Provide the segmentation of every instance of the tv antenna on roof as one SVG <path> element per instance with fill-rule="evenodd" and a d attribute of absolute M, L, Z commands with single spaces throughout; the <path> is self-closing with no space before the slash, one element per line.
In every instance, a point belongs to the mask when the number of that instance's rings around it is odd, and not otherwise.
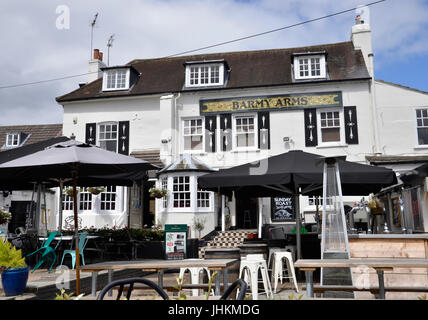
<path fill-rule="evenodd" d="M 91 24 L 91 45 L 90 58 L 92 59 L 93 43 L 93 30 L 96 23 L 97 17 L 98 17 L 98 13 L 96 13 L 93 20 Z"/>
<path fill-rule="evenodd" d="M 112 47 L 114 39 L 114 34 L 112 34 L 108 40 L 107 44 L 108 54 L 108 59 L 107 64 L 109 67 L 109 55 L 110 47 Z"/>

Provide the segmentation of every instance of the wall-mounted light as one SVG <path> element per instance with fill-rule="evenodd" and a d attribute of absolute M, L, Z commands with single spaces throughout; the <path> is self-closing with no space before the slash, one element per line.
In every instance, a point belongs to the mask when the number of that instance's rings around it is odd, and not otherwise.
<path fill-rule="evenodd" d="M 76 118 L 75 116 L 73 119 L 73 124 L 77 124 L 78 120 L 77 116 Z"/>

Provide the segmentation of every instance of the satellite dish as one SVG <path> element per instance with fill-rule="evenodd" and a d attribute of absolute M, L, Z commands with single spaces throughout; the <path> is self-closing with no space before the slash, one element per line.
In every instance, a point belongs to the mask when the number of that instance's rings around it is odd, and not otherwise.
<path fill-rule="evenodd" d="M 360 19 L 361 23 L 368 24 L 370 24 L 370 11 L 368 6 L 360 5 L 356 8 L 356 16 L 358 21 L 358 16 Z"/>

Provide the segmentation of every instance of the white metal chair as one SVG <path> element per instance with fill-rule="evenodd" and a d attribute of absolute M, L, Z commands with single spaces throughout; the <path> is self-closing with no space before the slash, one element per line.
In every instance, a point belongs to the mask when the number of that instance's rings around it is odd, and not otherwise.
<path fill-rule="evenodd" d="M 248 254 L 246 258 L 241 258 L 240 269 L 239 277 L 244 279 L 245 282 L 249 284 L 253 300 L 258 300 L 258 295 L 259 271 L 261 272 L 262 280 L 264 288 L 264 292 L 268 298 L 272 298 L 273 294 L 269 277 L 266 261 L 263 257 L 263 254 Z"/>
<path fill-rule="evenodd" d="M 277 291 L 278 280 L 280 280 L 282 285 L 282 279 L 287 278 L 291 280 L 292 279 L 297 292 L 299 292 L 296 279 L 292 253 L 284 249 L 273 251 L 273 260 L 274 260 L 272 272 L 272 281 L 274 284 L 274 293 L 278 292 Z M 284 277 L 283 264 L 286 259 L 287 269 L 287 276 Z"/>
<path fill-rule="evenodd" d="M 208 278 L 212 277 L 211 276 L 209 269 L 206 267 L 183 267 L 185 268 L 180 268 L 179 278 L 183 279 L 186 271 L 189 271 L 191 276 L 191 284 L 199 284 L 199 276 L 201 272 L 206 271 Z M 192 296 L 198 296 L 199 294 L 199 289 L 192 289 Z M 211 294 L 214 295 L 214 291 L 212 290 Z"/>

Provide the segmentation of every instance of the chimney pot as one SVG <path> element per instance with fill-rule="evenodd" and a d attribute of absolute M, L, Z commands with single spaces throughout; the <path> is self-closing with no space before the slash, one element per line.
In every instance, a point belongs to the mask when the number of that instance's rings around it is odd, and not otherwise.
<path fill-rule="evenodd" d="M 93 58 L 96 60 L 100 59 L 99 58 L 99 49 L 94 49 L 94 53 Z"/>
<path fill-rule="evenodd" d="M 99 60 L 102 61 L 103 61 L 103 53 L 101 52 L 99 52 Z"/>

